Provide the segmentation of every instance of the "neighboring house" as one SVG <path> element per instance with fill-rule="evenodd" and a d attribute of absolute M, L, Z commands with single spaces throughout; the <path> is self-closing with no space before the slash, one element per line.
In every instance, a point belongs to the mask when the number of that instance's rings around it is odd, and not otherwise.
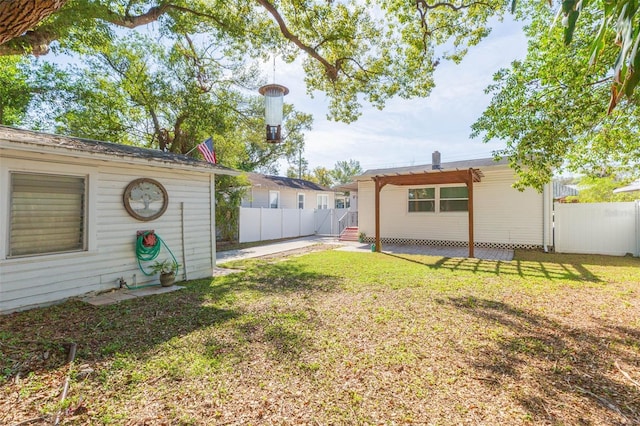
<path fill-rule="evenodd" d="M 567 202 L 567 197 L 572 196 L 577 196 L 579 192 L 575 185 L 565 185 L 558 181 L 552 181 L 553 189 L 553 199 L 558 202 L 565 203 Z M 574 200 L 570 202 L 577 202 L 577 200 Z"/>
<path fill-rule="evenodd" d="M 541 194 L 531 188 L 521 192 L 511 187 L 517 178 L 505 159 L 496 163 L 493 159 L 474 160 L 428 165 L 398 168 L 370 170 L 355 178 L 358 183 L 358 214 L 359 232 L 365 232 L 368 240 L 378 242 L 376 249 L 380 249 L 380 242 L 469 246 L 473 258 L 473 247 L 520 248 L 546 248 L 551 246 L 551 224 L 552 194 L 548 185 Z"/>
<path fill-rule="evenodd" d="M 335 204 L 335 193 L 331 189 L 306 180 L 253 173 L 247 173 L 246 175 L 251 184 L 251 188 L 247 192 L 241 203 L 241 207 L 252 208 L 302 209 L 332 209 Z"/>
<path fill-rule="evenodd" d="M 354 212 L 357 212 L 357 199 L 358 183 L 354 181 L 346 184 L 341 184 L 337 185 L 332 188 L 336 193 L 336 208 L 347 208 Z"/>
<path fill-rule="evenodd" d="M 180 265 L 178 280 L 210 277 L 215 266 L 215 174 L 238 175 L 236 171 L 182 155 L 129 146 L 33 132 L 0 126 L 0 262 L 0 312 L 8 312 L 51 303 L 87 293 L 105 291 L 119 287 L 121 278 L 131 286 L 157 283 L 157 276 L 146 276 L 139 270 L 136 254 L 137 232 L 152 230 L 164 240 Z M 169 254 L 163 249 L 158 260 L 168 258 Z"/>

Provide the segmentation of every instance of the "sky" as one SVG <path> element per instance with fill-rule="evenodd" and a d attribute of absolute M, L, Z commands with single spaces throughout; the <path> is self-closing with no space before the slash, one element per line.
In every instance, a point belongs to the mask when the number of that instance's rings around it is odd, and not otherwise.
<path fill-rule="evenodd" d="M 490 36 L 471 49 L 460 64 L 441 62 L 434 75 L 436 86 L 429 97 L 409 100 L 397 99 L 390 100 L 382 111 L 365 105 L 359 120 L 350 124 L 327 121 L 328 102 L 322 94 L 316 93 L 313 99 L 307 94 L 303 80 L 304 76 L 298 63 L 285 64 L 276 60 L 275 82 L 287 86 L 291 92 L 284 98 L 285 102 L 293 104 L 297 110 L 314 115 L 313 129 L 305 134 L 305 150 L 302 156 L 307 160 L 310 171 L 319 166 L 333 169 L 337 161 L 353 159 L 358 161 L 364 170 L 425 164 L 430 164 L 432 151 L 439 150 L 442 162 L 492 157 L 492 151 L 505 147 L 502 141 L 483 143 L 481 138 L 470 139 L 471 125 L 478 119 L 492 98 L 483 92 L 492 81 L 493 74 L 501 68 L 508 67 L 513 60 L 525 58 L 526 52 L 526 39 L 519 24 L 512 22 L 496 23 Z M 287 165 L 284 161 L 280 166 L 280 174 L 286 173 Z"/>

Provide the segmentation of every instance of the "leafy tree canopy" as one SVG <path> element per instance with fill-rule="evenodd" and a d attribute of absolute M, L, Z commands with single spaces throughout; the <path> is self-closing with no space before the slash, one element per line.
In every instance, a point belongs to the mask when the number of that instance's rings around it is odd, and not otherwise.
<path fill-rule="evenodd" d="M 519 175 L 518 187 L 532 186 L 539 189 L 550 180 L 555 170 L 564 169 L 589 175 L 611 174 L 614 169 L 620 172 L 637 170 L 640 153 L 638 137 L 640 111 L 637 106 L 638 93 L 621 102 L 608 116 L 602 100 L 609 96 L 613 79 L 609 65 L 618 54 L 618 49 L 611 44 L 605 44 L 599 62 L 589 66 L 589 59 L 593 52 L 590 37 L 591 33 L 596 30 L 602 17 L 582 11 L 582 25 L 574 28 L 573 41 L 567 48 L 564 44 L 565 33 L 558 27 L 549 29 L 548 23 L 551 18 L 547 9 L 540 6 L 526 29 L 529 40 L 528 53 L 525 60 L 512 63 L 511 68 L 499 71 L 494 77 L 495 83 L 486 90 L 493 95 L 493 99 L 481 118 L 474 124 L 472 136 L 482 135 L 485 141 L 497 138 L 506 142 L 507 147 L 495 154 L 509 157 L 511 165 Z"/>
<path fill-rule="evenodd" d="M 360 103 L 358 93 L 374 105 L 382 107 L 388 98 L 395 95 L 406 97 L 425 96 L 433 87 L 432 72 L 440 59 L 460 60 L 467 47 L 475 44 L 488 33 L 487 20 L 493 16 L 502 17 L 510 2 L 492 0 L 482 1 L 408 1 L 401 0 L 355 1 L 240 0 L 235 2 L 191 0 L 13 0 L 0 3 L 0 55 L 19 53 L 44 54 L 58 41 L 60 48 L 82 49 L 84 45 L 94 45 L 112 34 L 115 28 L 133 28 L 155 22 L 164 33 L 209 33 L 226 40 L 231 48 L 258 54 L 273 49 L 280 51 L 288 60 L 293 60 L 298 52 L 305 52 L 308 89 L 325 91 L 331 99 L 330 116 L 348 122 L 357 118 Z M 585 26 L 591 28 L 589 54 L 593 63 L 607 47 L 618 45 L 616 58 L 609 62 L 614 70 L 610 108 L 614 108 L 624 94 L 631 95 L 640 80 L 640 65 L 638 4 L 630 0 L 614 0 L 603 2 L 584 0 L 564 0 L 558 3 L 564 29 L 563 39 L 568 45 L 574 38 L 577 29 Z M 511 9 L 520 12 L 529 10 L 530 3 L 511 0 Z M 584 18 L 584 14 L 599 15 L 597 28 L 591 26 L 591 18 Z M 436 46 L 453 46 L 450 52 L 436 52 Z M 534 7 L 544 2 L 536 0 Z"/>
<path fill-rule="evenodd" d="M 503 17 L 510 5 L 501 0 L 440 2 L 393 0 L 363 2 L 359 0 L 329 1 L 321 0 L 297 1 L 241 0 L 235 1 L 169 0 L 159 2 L 155 0 L 16 0 L 0 2 L 0 55 L 12 53 L 42 55 L 51 49 L 81 51 L 104 44 L 115 35 L 117 28 L 135 28 L 152 23 L 164 35 L 191 34 L 207 34 L 217 39 L 226 56 L 248 55 L 259 59 L 277 53 L 287 61 L 293 61 L 300 53 L 304 53 L 303 65 L 309 94 L 317 90 L 329 95 L 329 117 L 347 122 L 357 119 L 363 100 L 381 109 L 387 100 L 395 96 L 406 98 L 427 96 L 433 87 L 433 71 L 441 60 L 460 61 L 468 47 L 476 44 L 490 32 L 486 22 L 493 17 Z M 9 22 L 19 14 L 23 21 L 26 16 L 33 19 L 30 27 Z M 8 35 L 10 29 L 20 27 L 18 34 Z"/>
<path fill-rule="evenodd" d="M 351 182 L 354 176 L 362 174 L 363 170 L 358 161 L 351 159 L 347 161 L 340 161 L 336 162 L 334 168 L 331 172 L 331 176 L 334 184 L 346 184 Z"/>
<path fill-rule="evenodd" d="M 578 202 L 585 203 L 614 202 L 618 202 L 633 201 L 638 199 L 638 195 L 631 192 L 615 193 L 612 191 L 631 182 L 629 179 L 620 179 L 615 176 L 605 176 L 601 177 L 593 176 L 584 176 L 578 182 L 579 194 L 576 196 L 567 197 L 567 201 L 577 200 Z"/>

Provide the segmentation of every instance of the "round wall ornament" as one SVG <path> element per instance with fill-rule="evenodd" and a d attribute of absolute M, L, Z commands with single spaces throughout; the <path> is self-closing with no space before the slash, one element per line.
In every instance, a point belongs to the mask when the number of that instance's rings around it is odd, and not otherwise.
<path fill-rule="evenodd" d="M 123 196 L 123 200 L 125 208 L 130 215 L 135 218 L 142 221 L 150 221 L 158 218 L 166 211 L 168 203 L 168 195 L 166 189 L 158 182 L 152 179 L 146 178 L 140 178 L 129 183 L 126 188 Z"/>

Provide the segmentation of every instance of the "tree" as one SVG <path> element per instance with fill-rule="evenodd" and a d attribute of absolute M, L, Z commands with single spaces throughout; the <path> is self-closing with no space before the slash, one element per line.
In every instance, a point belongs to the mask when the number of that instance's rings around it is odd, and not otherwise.
<path fill-rule="evenodd" d="M 340 161 L 336 162 L 334 168 L 331 172 L 332 179 L 335 184 L 346 184 L 351 182 L 354 176 L 362 174 L 363 170 L 358 161 L 351 159 L 347 161 Z"/>
<path fill-rule="evenodd" d="M 13 125 L 17 124 L 23 120 L 27 113 L 28 107 L 32 100 L 35 89 L 32 83 L 29 79 L 29 71 L 28 73 L 29 62 L 27 59 L 14 56 L 9 57 L 0 57 L 0 124 L 5 125 Z"/>
<path fill-rule="evenodd" d="M 257 70 L 238 61 L 216 57 L 214 45 L 199 46 L 186 36 L 172 43 L 159 44 L 142 35 L 136 34 L 103 46 L 95 55 L 86 56 L 86 68 L 75 68 L 70 77 L 71 83 L 61 83 L 68 89 L 67 100 L 55 119 L 56 130 L 61 133 L 156 148 L 182 154 L 193 151 L 196 145 L 213 136 L 216 151 L 220 162 L 228 166 L 248 171 L 275 166 L 278 160 L 298 151 L 304 143 L 302 132 L 311 127 L 311 116 L 296 111 L 288 104 L 285 108 L 285 138 L 282 144 L 267 144 L 263 138 L 264 116 L 261 96 L 243 94 L 239 89 L 253 85 L 261 81 Z"/>
<path fill-rule="evenodd" d="M 190 32 L 197 27 L 239 40 L 243 37 L 251 40 L 257 50 L 278 45 L 293 59 L 296 50 L 305 52 L 310 60 L 305 63 L 309 91 L 323 90 L 332 98 L 331 115 L 349 122 L 357 117 L 357 93 L 364 94 L 373 105 L 381 106 L 391 96 L 426 96 L 433 85 L 431 77 L 440 57 L 435 48 L 450 43 L 455 47 L 454 52 L 441 54 L 443 59 L 459 60 L 466 46 L 472 46 L 488 34 L 487 20 L 492 17 L 502 17 L 507 9 L 508 3 L 493 0 L 460 2 L 418 0 L 414 2 L 399 0 L 365 2 L 284 1 L 275 3 L 264 0 L 230 2 L 189 0 L 156 1 L 152 0 L 107 1 L 103 0 L 0 0 L 0 54 L 21 52 L 39 55 L 47 53 L 52 42 L 57 41 L 63 46 L 95 41 L 109 35 L 113 27 L 134 28 L 158 21 L 165 31 Z M 619 44 L 612 87 L 611 106 L 615 107 L 623 94 L 631 95 L 640 80 L 640 54 L 637 41 L 640 31 L 637 3 L 630 0 L 615 0 L 599 3 L 582 0 L 565 0 L 560 3 L 564 27 L 564 40 L 568 45 L 573 39 L 576 28 L 589 26 L 582 17 L 585 11 L 601 15 L 601 24 L 589 36 L 593 61 L 608 45 Z M 518 0 L 511 0 L 511 10 L 528 10 L 529 4 L 515 6 Z M 607 36 L 612 32 L 616 33 L 615 39 Z"/>
<path fill-rule="evenodd" d="M 638 95 L 634 94 L 629 100 L 622 101 L 608 116 L 602 100 L 607 97 L 613 80 L 608 65 L 617 54 L 617 49 L 609 44 L 601 53 L 602 61 L 590 67 L 589 60 L 592 51 L 589 41 L 590 27 L 596 26 L 598 17 L 582 12 L 583 25 L 575 28 L 574 41 L 566 48 L 563 43 L 564 33 L 558 28 L 548 30 L 549 16 L 544 14 L 545 9 L 541 7 L 525 31 L 530 39 L 526 60 L 512 63 L 511 68 L 500 70 L 494 77 L 495 83 L 486 90 L 494 95 L 489 106 L 473 126 L 472 137 L 482 135 L 485 142 L 495 138 L 505 140 L 507 147 L 495 153 L 499 156 L 507 156 L 519 176 L 516 186 L 521 189 L 528 185 L 539 189 L 549 181 L 556 170 L 566 169 L 586 174 L 601 174 L 614 168 L 621 171 L 634 169 L 640 158 L 638 138 L 640 111 L 637 106 Z"/>
<path fill-rule="evenodd" d="M 577 196 L 567 197 L 583 203 L 613 202 L 632 201 L 637 200 L 637 195 L 632 193 L 613 193 L 613 190 L 630 183 L 630 179 L 620 179 L 613 175 L 599 177 L 593 176 L 586 176 L 581 178 L 578 182 L 578 186 L 580 190 Z"/>
<path fill-rule="evenodd" d="M 406 98 L 427 96 L 434 86 L 433 71 L 441 60 L 460 61 L 468 47 L 476 44 L 490 32 L 486 21 L 509 11 L 506 2 L 499 0 L 448 2 L 407 1 L 399 0 L 368 2 L 349 0 L 338 2 L 320 0 L 271 2 L 267 0 L 212 1 L 190 0 L 58 0 L 15 0 L 1 2 L 0 17 L 0 54 L 46 54 L 50 48 L 81 52 L 104 43 L 113 37 L 116 28 L 136 28 L 154 22 L 162 34 L 209 34 L 227 47 L 225 54 L 246 54 L 258 59 L 275 51 L 287 61 L 293 61 L 302 52 L 305 56 L 303 63 L 309 94 L 317 90 L 328 94 L 330 118 L 350 122 L 358 118 L 363 100 L 381 109 L 387 100 L 395 96 Z M 11 31 L 17 19 L 23 24 L 18 31 Z M 33 11 L 24 9 L 23 3 L 36 5 Z M 22 9 L 27 12 L 17 17 Z"/>

